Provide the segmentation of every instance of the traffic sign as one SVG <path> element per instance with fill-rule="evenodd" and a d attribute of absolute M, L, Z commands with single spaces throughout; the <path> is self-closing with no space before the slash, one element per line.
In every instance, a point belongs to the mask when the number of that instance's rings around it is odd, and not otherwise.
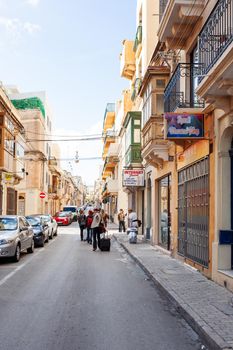
<path fill-rule="evenodd" d="M 46 196 L 45 192 L 41 192 L 39 196 L 40 196 L 41 199 L 45 198 Z"/>

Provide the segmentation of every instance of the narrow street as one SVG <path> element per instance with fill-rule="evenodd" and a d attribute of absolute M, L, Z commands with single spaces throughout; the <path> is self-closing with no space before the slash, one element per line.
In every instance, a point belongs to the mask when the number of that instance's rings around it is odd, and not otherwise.
<path fill-rule="evenodd" d="M 79 349 L 86 350 L 129 350 L 153 349 L 160 350 L 188 350 L 201 349 L 201 344 L 198 337 L 156 290 L 155 287 L 142 271 L 124 252 L 113 240 L 111 253 L 104 253 L 99 251 L 93 252 L 92 247 L 85 242 L 80 242 L 77 226 L 74 222 L 71 226 L 59 228 L 59 235 L 43 248 L 35 250 L 35 254 L 29 255 L 25 254 L 17 265 L 8 261 L 0 263 L 0 307 L 1 311 L 0 326 L 1 349 L 26 350 L 30 349 L 39 350 L 75 350 Z"/>

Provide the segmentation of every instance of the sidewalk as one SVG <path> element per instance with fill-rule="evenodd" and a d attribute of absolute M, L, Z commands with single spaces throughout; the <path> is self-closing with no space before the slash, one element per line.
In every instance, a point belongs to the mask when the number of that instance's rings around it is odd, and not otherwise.
<path fill-rule="evenodd" d="M 177 260 L 172 258 L 166 253 L 144 241 L 140 236 L 137 244 L 129 244 L 127 235 L 123 233 L 118 233 L 115 225 L 109 230 L 113 236 L 119 243 L 142 268 L 162 292 L 165 295 L 169 298 L 183 316 L 197 333 L 205 340 L 209 350 L 213 350 L 217 349 L 226 350 L 233 349 L 233 294 L 224 288 L 209 280 L 200 273 L 191 267 Z"/>

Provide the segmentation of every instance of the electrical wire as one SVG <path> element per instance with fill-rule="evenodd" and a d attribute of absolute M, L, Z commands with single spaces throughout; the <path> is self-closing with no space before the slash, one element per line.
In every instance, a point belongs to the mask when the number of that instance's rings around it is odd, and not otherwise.
<path fill-rule="evenodd" d="M 40 136 L 55 137 L 99 137 L 103 135 L 101 134 L 97 134 L 99 133 L 94 134 L 78 135 L 61 135 L 55 134 L 43 133 L 39 133 L 34 131 L 28 130 L 27 130 L 24 132 Z"/>
<path fill-rule="evenodd" d="M 27 142 L 60 142 L 65 141 L 63 142 L 72 141 L 90 141 L 101 140 L 104 138 L 101 136 L 97 136 L 99 137 L 94 137 L 88 138 L 90 137 L 85 137 L 70 139 L 27 139 Z"/>

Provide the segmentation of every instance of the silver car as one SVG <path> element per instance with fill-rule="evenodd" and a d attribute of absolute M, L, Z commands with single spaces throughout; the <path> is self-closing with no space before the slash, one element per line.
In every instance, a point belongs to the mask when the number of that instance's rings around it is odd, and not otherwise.
<path fill-rule="evenodd" d="M 15 216 L 7 215 L 5 216 L 0 216 L 0 258 L 7 257 L 12 257 L 15 262 L 18 262 L 20 259 L 21 252 L 27 250 L 28 253 L 34 253 L 34 247 L 33 230 L 24 216 Z"/>

